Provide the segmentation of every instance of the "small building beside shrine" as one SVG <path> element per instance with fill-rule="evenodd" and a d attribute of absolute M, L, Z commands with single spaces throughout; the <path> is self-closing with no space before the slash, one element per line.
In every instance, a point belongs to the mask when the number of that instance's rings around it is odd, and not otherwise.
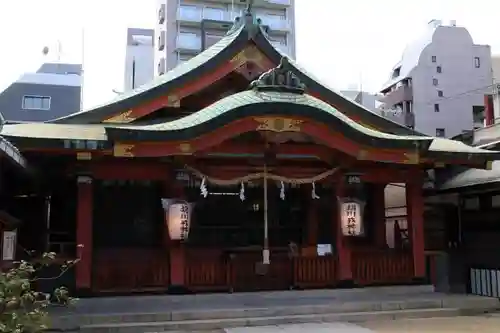
<path fill-rule="evenodd" d="M 27 162 L 16 147 L 5 138 L 0 135 L 0 237 L 0 269 L 9 267 L 16 258 L 17 246 L 17 231 L 20 225 L 20 220 L 12 215 L 16 212 L 9 211 L 14 207 L 13 201 L 16 201 L 15 196 L 21 191 L 22 185 L 25 181 L 27 170 Z M 0 112 L 0 132 L 4 124 L 4 118 Z"/>
<path fill-rule="evenodd" d="M 274 290 L 426 283 L 423 185 L 428 170 L 453 165 L 485 169 L 500 157 L 500 152 L 473 147 L 457 141 L 427 136 L 379 116 L 331 89 L 273 46 L 260 23 L 248 9 L 223 39 L 200 54 L 150 83 L 120 96 L 106 104 L 49 122 L 5 125 L 0 134 L 15 143 L 40 175 L 41 183 L 29 208 L 29 228 L 33 238 L 23 246 L 36 249 L 48 248 L 69 259 L 77 256 L 80 260 L 75 269 L 74 286 L 79 293 L 181 292 Z M 384 189 L 390 183 L 405 183 L 408 227 L 406 241 L 396 248 L 387 247 Z"/>
<path fill-rule="evenodd" d="M 494 161 L 490 170 L 452 166 L 437 171 L 435 178 L 435 188 L 426 191 L 426 202 L 434 207 L 436 211 L 440 211 L 443 217 L 446 242 L 446 259 L 441 261 L 442 271 L 446 272 L 446 282 L 450 291 L 467 292 L 475 294 L 494 297 L 500 296 L 500 267 L 500 261 L 496 254 L 499 250 L 500 238 L 500 230 L 497 217 L 500 210 L 500 165 L 498 161 Z M 500 145 L 500 127 L 498 123 L 484 128 L 478 129 L 467 135 L 463 135 L 461 139 L 469 141 L 473 145 L 482 149 L 497 150 Z"/>

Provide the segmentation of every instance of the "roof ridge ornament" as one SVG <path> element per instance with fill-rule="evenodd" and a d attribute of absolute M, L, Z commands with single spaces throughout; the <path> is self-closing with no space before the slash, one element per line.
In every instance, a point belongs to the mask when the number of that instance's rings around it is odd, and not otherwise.
<path fill-rule="evenodd" d="M 268 91 L 285 92 L 297 94 L 305 94 L 306 87 L 292 71 L 292 67 L 287 57 L 282 57 L 278 66 L 260 75 L 259 78 L 251 82 L 250 89 L 258 91 Z"/>
<path fill-rule="evenodd" d="M 236 17 L 233 26 L 227 33 L 228 36 L 243 26 L 245 31 L 247 31 L 249 40 L 255 37 L 259 31 L 262 23 L 261 19 L 256 17 L 254 14 L 253 9 L 254 0 L 246 0 L 246 8 L 242 12 L 242 16 Z"/>

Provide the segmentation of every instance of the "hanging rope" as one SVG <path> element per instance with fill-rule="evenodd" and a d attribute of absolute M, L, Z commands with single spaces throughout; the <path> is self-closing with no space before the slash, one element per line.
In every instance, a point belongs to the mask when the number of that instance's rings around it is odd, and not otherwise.
<path fill-rule="evenodd" d="M 311 195 L 312 199 L 317 199 L 321 198 L 317 195 L 316 191 L 315 182 L 313 182 L 312 185 L 312 190 Z"/>
<path fill-rule="evenodd" d="M 244 184 L 245 183 L 241 182 L 240 192 L 239 196 L 241 201 L 244 201 L 245 199 L 245 193 Z"/>
<path fill-rule="evenodd" d="M 236 185 L 241 183 L 264 178 L 264 172 L 255 173 L 244 176 L 226 180 L 227 179 L 221 179 L 208 176 L 196 169 L 185 164 L 185 169 L 190 171 L 194 175 L 202 180 L 202 186 L 199 188 L 205 187 L 205 181 L 216 185 L 225 186 Z M 283 176 L 267 173 L 266 177 L 273 180 L 286 183 L 293 184 L 309 184 L 313 183 L 318 182 L 336 173 L 340 168 L 333 168 L 317 175 L 309 178 L 288 178 Z M 202 196 L 203 194 L 203 188 L 202 190 Z"/>
<path fill-rule="evenodd" d="M 204 177 L 203 176 L 202 181 L 200 185 L 200 190 L 201 194 L 205 199 L 208 195 L 208 190 L 206 186 L 206 178 Z"/>
<path fill-rule="evenodd" d="M 281 183 L 280 186 L 281 184 L 280 192 L 280 196 L 281 200 L 285 200 L 285 188 L 284 183 L 283 181 L 279 182 Z"/>

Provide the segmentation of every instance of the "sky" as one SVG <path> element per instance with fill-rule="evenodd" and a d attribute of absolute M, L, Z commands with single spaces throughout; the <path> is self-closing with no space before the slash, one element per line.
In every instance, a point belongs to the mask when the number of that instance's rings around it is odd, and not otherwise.
<path fill-rule="evenodd" d="M 431 19 L 456 20 L 458 25 L 467 27 L 476 43 L 491 45 L 493 54 L 500 54 L 499 22 L 500 1 L 488 0 L 296 0 L 296 25 L 297 61 L 304 67 L 337 89 L 344 89 L 362 86 L 365 91 L 376 91 L 385 82 L 393 65 L 399 60 L 407 43 L 419 36 Z M 61 61 L 79 63 L 84 59 L 84 105 L 88 108 L 115 97 L 113 90 L 121 90 L 123 86 L 126 33 L 127 27 L 153 28 L 156 22 L 156 0 L 0 0 L 0 34 L 3 44 L 0 60 L 0 91 L 25 72 L 35 71 L 43 61 Z M 48 46 L 50 51 L 45 57 L 42 53 L 43 46 Z"/>

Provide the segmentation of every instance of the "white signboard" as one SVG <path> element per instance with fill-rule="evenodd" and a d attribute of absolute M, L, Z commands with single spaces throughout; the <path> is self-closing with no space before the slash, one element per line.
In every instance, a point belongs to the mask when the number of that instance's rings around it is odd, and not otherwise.
<path fill-rule="evenodd" d="M 323 256 L 327 255 L 332 254 L 332 248 L 331 244 L 317 244 L 317 255 L 319 256 Z"/>
<path fill-rule="evenodd" d="M 362 220 L 362 210 L 363 206 L 360 202 L 354 201 L 346 201 L 340 203 L 341 220 L 342 232 L 344 236 L 359 236 L 364 234 L 364 230 Z"/>
<path fill-rule="evenodd" d="M 188 238 L 190 223 L 190 205 L 187 203 L 177 203 L 169 205 L 168 210 L 168 214 L 167 218 L 169 235 L 171 240 L 184 240 Z"/>
<path fill-rule="evenodd" d="M 2 260 L 5 261 L 11 261 L 15 259 L 15 255 L 16 241 L 17 232 L 15 231 L 4 231 L 3 233 L 2 246 Z"/>

